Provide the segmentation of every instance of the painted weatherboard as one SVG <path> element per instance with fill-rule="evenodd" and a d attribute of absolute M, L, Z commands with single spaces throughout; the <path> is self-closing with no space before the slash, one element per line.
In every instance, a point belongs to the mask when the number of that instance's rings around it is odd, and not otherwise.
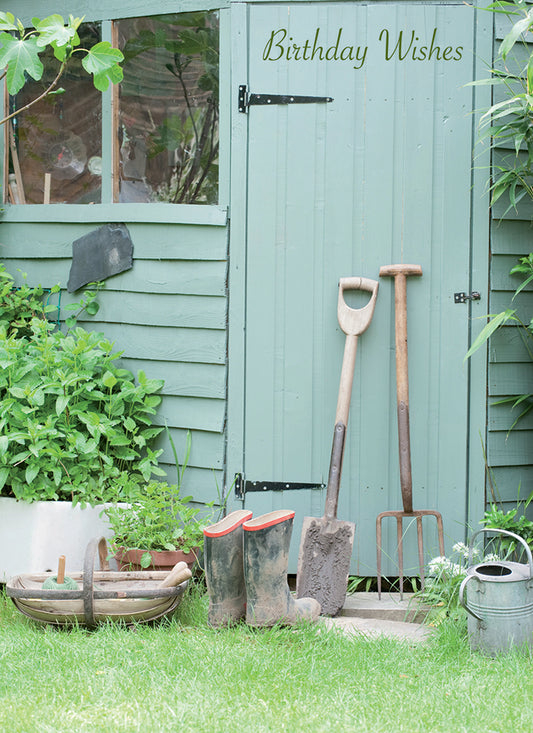
<path fill-rule="evenodd" d="M 229 11 L 220 10 L 220 173 L 218 205 L 147 203 L 111 203 L 112 125 L 116 123 L 110 90 L 102 95 L 102 204 L 5 205 L 0 224 L 0 260 L 19 281 L 25 271 L 28 283 L 49 287 L 59 282 L 62 286 L 60 316 L 62 321 L 68 314 L 64 306 L 79 299 L 81 290 L 71 295 L 66 290 L 71 264 L 73 242 L 105 224 L 120 223 L 126 225 L 133 243 L 133 268 L 107 279 L 98 299 L 101 307 L 96 317 L 85 321 L 86 328 L 102 331 L 122 354 L 121 362 L 135 373 L 142 368 L 148 377 L 164 379 L 163 398 L 155 422 L 169 427 L 180 460 L 184 460 L 187 431 L 191 430 L 192 448 L 182 490 L 200 504 L 218 499 L 224 479 L 227 353 L 227 279 L 229 156 Z M 157 13 L 175 13 L 206 9 L 201 0 L 163 0 L 155 10 L 136 0 L 117 0 L 112 6 L 99 0 L 89 7 L 84 0 L 60 1 L 51 9 L 43 0 L 20 0 L 11 10 L 28 24 L 33 16 L 44 17 L 51 11 L 83 17 L 88 21 L 102 21 L 102 38 L 112 39 L 111 20 Z M 172 448 L 163 432 L 155 446 L 163 449 L 161 460 L 169 481 L 177 479 Z M 223 8 L 226 2 L 214 5 Z"/>
<path fill-rule="evenodd" d="M 255 4 L 239 7 L 241 33 L 234 40 L 233 73 L 233 107 L 237 106 L 237 86 L 245 83 L 250 93 L 330 96 L 334 101 L 306 104 L 254 106 L 233 116 L 233 178 L 230 293 L 244 291 L 243 298 L 230 298 L 230 331 L 229 474 L 242 472 L 246 480 L 294 483 L 294 490 L 245 493 L 244 505 L 257 513 L 283 507 L 297 510 L 290 570 L 295 572 L 302 517 L 323 514 L 325 494 L 323 489 L 296 489 L 297 483 L 325 484 L 327 476 L 344 340 L 336 319 L 337 284 L 340 276 L 378 277 L 380 265 L 403 262 L 421 264 L 424 276 L 408 281 L 409 361 L 414 508 L 439 510 L 444 518 L 447 547 L 464 536 L 467 519 L 483 508 L 483 471 L 471 476 L 469 403 L 475 405 L 477 420 L 485 421 L 483 366 L 463 364 L 472 330 L 471 312 L 482 314 L 487 307 L 487 292 L 479 303 L 456 305 L 453 292 L 469 290 L 473 270 L 486 279 L 486 220 L 487 203 L 471 166 L 477 90 L 464 86 L 477 76 L 475 48 L 491 47 L 490 26 L 481 24 L 474 8 L 461 4 L 419 3 L 325 3 Z M 385 278 L 381 283 L 373 322 L 359 340 L 338 516 L 357 523 L 352 572 L 363 576 L 375 574 L 375 522 L 380 511 L 401 508 L 397 444 L 393 282 Z M 395 529 L 385 526 L 386 573 L 396 574 Z M 437 551 L 435 523 L 428 520 L 425 531 L 427 553 Z M 414 528 L 406 536 L 407 566 L 416 567 Z M 470 378 L 478 390 L 472 398 L 469 392 Z M 349 303 L 357 308 L 366 301 L 358 298 Z"/>
<path fill-rule="evenodd" d="M 168 425 L 180 458 L 184 457 L 187 430 L 192 430 L 192 450 L 183 488 L 185 495 L 192 494 L 195 501 L 202 503 L 217 499 L 217 485 L 221 489 L 223 484 L 226 371 L 226 290 L 227 230 L 225 226 L 202 226 L 129 222 L 127 226 L 133 243 L 133 269 L 107 279 L 99 297 L 100 309 L 96 317 L 82 323 L 89 329 L 102 331 L 115 345 L 116 351 L 123 351 L 122 364 L 135 373 L 142 368 L 150 378 L 164 379 L 163 400 L 155 421 L 158 425 Z M 71 264 L 72 242 L 97 228 L 99 223 L 25 223 L 9 221 L 10 211 L 0 227 L 0 259 L 20 283 L 22 271 L 27 273 L 27 284 L 49 287 L 57 283 L 62 284 L 60 316 L 62 321 L 69 313 L 64 306 L 79 299 L 81 291 L 70 295 L 65 291 Z M 176 481 L 174 460 L 167 436 L 162 433 L 156 446 L 164 449 L 161 461 L 170 481 Z"/>
<path fill-rule="evenodd" d="M 508 432 L 519 413 L 519 408 L 511 409 L 509 405 L 495 403 L 510 396 L 533 392 L 533 372 L 530 355 L 526 351 L 518 327 L 510 326 L 502 329 L 492 337 L 489 350 L 487 460 L 492 472 L 493 483 L 487 482 L 487 502 L 500 499 L 506 508 L 511 509 L 519 498 L 527 498 L 532 491 L 533 475 L 533 415 L 529 415 Z M 490 270 L 491 284 L 490 313 L 497 313 L 509 307 L 517 308 L 517 314 L 525 324 L 530 323 L 533 307 L 533 294 L 531 286 L 512 301 L 514 291 L 521 280 L 508 273 L 521 257 L 529 255 L 533 250 L 533 206 L 531 202 L 522 202 L 517 209 L 507 210 L 509 204 L 502 198 L 493 209 L 491 227 L 491 261 Z M 495 22 L 495 56 L 500 42 L 512 25 L 504 16 L 497 16 Z M 518 46 L 513 50 L 518 63 L 521 67 L 533 46 Z M 494 101 L 503 100 L 502 91 L 496 87 Z M 495 151 L 494 160 L 507 151 Z"/>

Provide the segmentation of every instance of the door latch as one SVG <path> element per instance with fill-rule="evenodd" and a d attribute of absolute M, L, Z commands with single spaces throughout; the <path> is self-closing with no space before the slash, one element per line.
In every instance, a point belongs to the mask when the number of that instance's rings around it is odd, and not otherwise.
<path fill-rule="evenodd" d="M 462 292 L 458 292 L 454 293 L 454 303 L 458 304 L 465 303 L 469 300 L 481 300 L 481 295 L 478 291 L 473 291 L 469 294 Z"/>
<path fill-rule="evenodd" d="M 266 94 L 248 93 L 246 85 L 239 85 L 238 106 L 239 112 L 246 113 L 249 106 L 265 105 L 278 105 L 299 104 L 322 103 L 332 102 L 334 98 L 328 97 L 307 96 L 297 95 Z"/>

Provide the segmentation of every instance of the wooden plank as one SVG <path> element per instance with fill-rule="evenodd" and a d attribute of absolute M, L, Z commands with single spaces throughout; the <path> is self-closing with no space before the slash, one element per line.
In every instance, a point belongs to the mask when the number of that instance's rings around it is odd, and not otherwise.
<path fill-rule="evenodd" d="M 133 292 L 223 296 L 226 292 L 226 263 L 217 261 L 147 261 L 135 263 L 132 269 L 106 280 L 106 285 L 112 289 Z M 14 259 L 9 262 L 9 270 L 18 284 L 22 279 L 17 270 L 28 272 L 28 284 L 41 284 L 45 287 L 50 287 L 55 284 L 60 284 L 64 287 L 68 282 L 71 260 L 30 260 Z"/>
<path fill-rule="evenodd" d="M 162 393 L 166 395 L 198 397 L 224 399 L 226 391 L 226 366 L 215 364 L 187 363 L 171 361 L 159 361 L 129 358 L 121 358 L 120 365 L 136 374 L 142 369 L 152 379 L 163 379 L 165 383 Z"/>
<path fill-rule="evenodd" d="M 527 499 L 531 491 L 533 484 L 533 466 L 513 466 L 497 467 L 492 470 L 495 486 L 496 499 L 515 503 L 519 499 Z M 487 501 L 491 502 L 493 499 L 489 488 L 487 488 Z"/>
<path fill-rule="evenodd" d="M 206 329 L 168 328 L 151 326 L 140 326 L 93 322 L 91 330 L 104 332 L 107 339 L 114 343 L 117 351 L 122 351 L 124 356 L 134 358 L 184 362 L 196 362 L 208 364 L 226 364 L 226 336 L 225 331 Z"/>
<path fill-rule="evenodd" d="M 156 7 L 148 11 L 146 3 L 142 0 L 117 0 L 111 4 L 104 0 L 92 0 L 90 8 L 84 0 L 74 0 L 70 3 L 63 0 L 58 0 L 54 5 L 53 11 L 66 17 L 70 14 L 80 17 L 85 16 L 85 20 L 106 20 L 125 17 L 145 16 L 147 12 L 158 13 L 188 12 L 196 10 L 216 9 L 229 6 L 229 0 L 178 0 L 159 0 Z M 17 0 L 15 12 L 26 24 L 30 23 L 32 17 L 36 16 L 43 18 L 50 14 L 50 7 L 41 0 Z"/>
<path fill-rule="evenodd" d="M 185 472 L 182 487 L 180 492 L 182 496 L 191 496 L 192 500 L 191 504 L 204 504 L 212 501 L 217 502 L 222 499 L 223 472 L 219 470 L 214 470 L 210 468 L 203 468 L 189 467 Z M 174 465 L 167 465 L 163 464 L 162 467 L 167 474 L 164 480 L 171 484 L 177 484 L 177 475 Z"/>
<path fill-rule="evenodd" d="M 520 407 L 512 409 L 512 405 L 504 404 L 493 404 L 499 400 L 497 399 L 489 401 L 489 412 L 488 427 L 490 432 L 501 431 L 508 432 L 520 413 Z M 533 413 L 530 413 L 517 423 L 513 430 L 522 431 L 533 431 Z"/>
<path fill-rule="evenodd" d="M 497 255 L 492 258 L 491 263 L 491 289 L 494 291 L 500 290 L 514 292 L 517 287 L 523 282 L 523 277 L 518 274 L 510 275 L 510 270 L 515 266 L 519 264 L 519 257 L 514 255 Z M 533 291 L 531 283 L 527 289 Z"/>
<path fill-rule="evenodd" d="M 512 431 L 508 436 L 506 431 L 491 432 L 488 450 L 488 462 L 491 467 L 502 466 L 524 466 L 531 465 L 531 457 L 532 435 L 531 431 Z"/>
<path fill-rule="evenodd" d="M 177 428 L 222 433 L 224 428 L 225 406 L 225 400 L 208 399 L 189 397 L 165 396 L 154 420 L 155 424 L 164 426 L 165 424 Z"/>
<path fill-rule="evenodd" d="M 520 328 L 508 326 L 498 329 L 491 338 L 489 349 L 489 361 L 493 363 L 511 363 L 515 362 L 531 364 L 531 358 L 525 346 L 520 332 Z"/>
<path fill-rule="evenodd" d="M 188 465 L 192 467 L 212 469 L 222 469 L 224 464 L 224 435 L 220 433 L 191 430 L 191 450 Z M 183 462 L 186 454 L 186 443 L 188 430 L 169 427 L 169 431 L 175 446 L 180 466 Z M 175 465 L 174 453 L 165 430 L 158 438 L 155 443 L 156 449 L 164 449 L 159 461 L 169 465 Z"/>
<path fill-rule="evenodd" d="M 493 223 L 491 231 L 491 250 L 493 254 L 514 255 L 517 259 L 521 256 L 526 256 L 532 251 L 533 229 L 533 223 L 530 221 L 506 221 L 498 223 L 498 222 Z"/>
<path fill-rule="evenodd" d="M 496 220 L 524 221 L 531 222 L 533 219 L 533 200 L 525 199 L 519 202 L 516 209 L 512 207 L 509 209 L 509 202 L 503 195 L 493 206 L 491 210 L 492 218 Z"/>
<path fill-rule="evenodd" d="M 52 204 L 46 207 L 40 204 L 28 204 L 24 206 L 6 206 L 3 215 L 3 221 L 29 223 L 33 222 L 48 223 L 52 222 L 61 223 L 131 223 L 136 222 L 203 225 L 225 227 L 227 223 L 227 208 L 212 205 L 176 204 L 153 202 L 132 204 L 128 203 L 83 205 L 77 204 Z"/>
<path fill-rule="evenodd" d="M 145 223 L 131 223 L 127 227 L 134 245 L 134 260 L 225 260 L 227 256 L 227 231 L 223 228 L 189 225 L 172 225 Z M 8 259 L 26 258 L 55 259 L 68 258 L 72 256 L 72 242 L 93 231 L 100 223 L 91 224 L 75 223 L 67 225 L 55 223 L 47 224 L 29 223 L 24 225 L 25 236 L 20 238 L 20 224 L 2 221 L 0 248 L 0 257 Z"/>
<path fill-rule="evenodd" d="M 533 370 L 530 362 L 524 362 L 522 363 L 499 363 L 491 364 L 489 375 L 489 394 L 491 397 L 511 395 L 526 393 L 533 393 Z"/>
<path fill-rule="evenodd" d="M 533 292 L 527 291 L 523 291 L 513 300 L 514 292 L 508 292 L 496 291 L 491 294 L 490 303 L 490 309 L 491 313 L 499 313 L 509 308 L 516 310 L 516 316 L 525 324 L 529 324 L 533 313 Z"/>
<path fill-rule="evenodd" d="M 206 296 L 119 292 L 115 292 L 106 288 L 99 293 L 98 300 L 100 307 L 97 317 L 99 321 L 132 324 L 162 326 L 178 326 L 192 328 L 226 329 L 226 298 L 219 296 Z M 79 294 L 70 294 L 64 291 L 61 295 L 62 318 L 67 315 L 64 309 L 67 304 L 79 301 Z M 94 323 L 94 317 L 82 315 L 80 322 Z"/>

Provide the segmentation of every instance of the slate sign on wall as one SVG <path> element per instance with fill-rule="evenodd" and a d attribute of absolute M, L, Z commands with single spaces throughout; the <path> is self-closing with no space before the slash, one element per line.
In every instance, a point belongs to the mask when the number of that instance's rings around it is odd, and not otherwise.
<path fill-rule="evenodd" d="M 124 271 L 133 268 L 133 245 L 127 227 L 122 224 L 109 224 L 101 227 L 73 242 L 72 262 L 67 287 L 69 292 L 73 292 L 91 282 L 100 281 Z"/>

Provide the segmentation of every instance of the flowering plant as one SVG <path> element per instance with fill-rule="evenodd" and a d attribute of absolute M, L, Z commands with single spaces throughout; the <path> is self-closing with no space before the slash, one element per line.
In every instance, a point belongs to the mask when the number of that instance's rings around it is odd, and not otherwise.
<path fill-rule="evenodd" d="M 444 556 L 435 557 L 428 563 L 429 573 L 424 589 L 417 592 L 416 596 L 424 603 L 429 604 L 432 608 L 427 618 L 430 625 L 438 626 L 447 618 L 458 620 L 464 613 L 459 603 L 459 588 L 467 573 L 467 566 L 469 555 L 469 548 L 461 541 L 452 546 L 452 554 L 449 558 Z M 499 561 L 498 557 L 493 554 L 488 554 L 482 557 L 480 551 L 476 548 L 472 548 L 472 557 L 476 562 L 487 561 Z"/>

